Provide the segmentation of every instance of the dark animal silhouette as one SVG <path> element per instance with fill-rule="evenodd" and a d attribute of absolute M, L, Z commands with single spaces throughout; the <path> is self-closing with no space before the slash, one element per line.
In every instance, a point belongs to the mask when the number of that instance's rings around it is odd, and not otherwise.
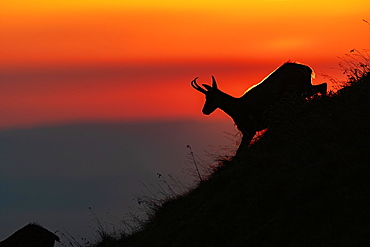
<path fill-rule="evenodd" d="M 271 112 L 276 104 L 284 98 L 294 95 L 304 99 L 318 93 L 324 96 L 327 90 L 327 84 L 325 83 L 318 85 L 312 85 L 312 80 L 313 70 L 309 67 L 305 65 L 297 63 L 287 62 L 278 68 L 257 85 L 251 87 L 242 97 L 238 98 L 233 97 L 225 93 L 218 89 L 215 78 L 212 75 L 212 86 L 202 84 L 203 88 L 196 83 L 197 77 L 191 82 L 192 87 L 205 95 L 206 99 L 204 106 L 202 110 L 203 114 L 208 115 L 218 108 L 222 110 L 233 119 L 237 127 L 243 134 L 242 140 L 237 152 L 237 157 L 242 148 L 248 147 L 256 132 L 268 128 Z"/>
<path fill-rule="evenodd" d="M 34 224 L 29 224 L 17 231 L 6 239 L 0 242 L 0 247 L 54 247 L 55 241 L 60 242 L 60 240 L 58 236 L 37 224 L 33 223 Z"/>

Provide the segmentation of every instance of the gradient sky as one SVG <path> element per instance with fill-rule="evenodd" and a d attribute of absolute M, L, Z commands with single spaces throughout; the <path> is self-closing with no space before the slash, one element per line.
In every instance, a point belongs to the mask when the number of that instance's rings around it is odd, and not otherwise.
<path fill-rule="evenodd" d="M 122 121 L 191 118 L 201 118 L 200 109 L 203 103 L 203 97 L 188 85 L 195 76 L 201 76 L 202 83 L 209 82 L 211 74 L 215 75 L 221 88 L 235 96 L 239 96 L 250 86 L 257 83 L 282 63 L 290 59 L 310 65 L 319 75 L 323 72 L 333 76 L 339 76 L 337 56 L 341 56 L 355 48 L 360 50 L 367 47 L 370 36 L 370 26 L 362 20 L 370 19 L 369 12 L 370 3 L 365 0 L 302 1 L 280 0 L 242 1 L 238 0 L 224 1 L 161 1 L 113 0 L 99 1 L 85 0 L 62 1 L 21 0 L 3 2 L 0 11 L 0 91 L 1 95 L 0 110 L 0 127 L 6 128 L 66 122 L 118 120 Z M 328 79 L 318 76 L 315 83 L 323 82 Z M 222 116 L 216 114 L 215 119 Z"/>
<path fill-rule="evenodd" d="M 49 1 L 41 0 L 2 1 L 0 11 L 0 196 L 3 202 L 0 206 L 0 239 L 4 238 L 28 222 L 38 221 L 52 230 L 65 228 L 74 236 L 87 236 L 92 230 L 86 226 L 94 225 L 87 209 L 90 205 L 100 215 L 109 212 L 120 217 L 132 202 L 133 194 L 141 194 L 141 182 L 147 185 L 158 181 L 156 173 L 166 174 L 179 172 L 184 169 L 186 145 L 191 145 L 196 155 L 203 160 L 202 152 L 211 143 L 212 163 L 220 149 L 229 154 L 231 149 L 217 146 L 230 144 L 233 149 L 239 137 L 230 119 L 218 110 L 207 118 L 200 113 L 205 97 L 190 87 L 190 80 L 199 75 L 199 83 L 210 83 L 212 74 L 216 77 L 220 88 L 234 96 L 241 96 L 246 89 L 260 81 L 287 60 L 293 60 L 310 65 L 316 72 L 315 84 L 329 81 L 321 73 L 344 78 L 338 67 L 339 58 L 353 49 L 369 49 L 370 26 L 365 20 L 370 21 L 370 2 L 366 0 L 317 0 L 303 1 L 281 0 L 176 1 L 158 0 L 78 0 Z M 93 124 L 97 121 L 101 122 L 120 121 L 124 124 Z M 226 140 L 223 131 L 230 132 Z"/>

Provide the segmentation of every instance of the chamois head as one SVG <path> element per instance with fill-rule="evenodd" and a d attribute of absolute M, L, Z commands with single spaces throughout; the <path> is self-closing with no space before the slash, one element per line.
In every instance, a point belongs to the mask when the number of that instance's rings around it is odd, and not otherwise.
<path fill-rule="evenodd" d="M 212 77 L 212 86 L 210 86 L 206 84 L 203 84 L 202 83 L 203 87 L 199 86 L 196 81 L 198 78 L 197 76 L 191 83 L 192 87 L 198 91 L 204 94 L 205 94 L 206 100 L 204 106 L 202 110 L 202 114 L 209 115 L 219 107 L 218 103 L 218 99 L 217 99 L 220 92 L 217 87 L 217 84 L 215 79 L 213 75 Z"/>

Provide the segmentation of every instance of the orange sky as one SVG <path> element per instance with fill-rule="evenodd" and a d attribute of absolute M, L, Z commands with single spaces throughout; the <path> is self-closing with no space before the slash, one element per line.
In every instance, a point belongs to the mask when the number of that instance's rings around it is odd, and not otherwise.
<path fill-rule="evenodd" d="M 0 127 L 25 126 L 51 123 L 102 120 L 167 119 L 202 117 L 200 111 L 204 98 L 189 87 L 189 81 L 199 75 L 203 83 L 209 82 L 211 73 L 215 75 L 221 88 L 233 95 L 239 96 L 250 86 L 258 82 L 278 66 L 289 59 L 296 60 L 309 65 L 319 74 L 323 72 L 336 76 L 341 72 L 336 70 L 338 61 L 337 56 L 341 56 L 355 48 L 360 49 L 369 48 L 370 27 L 363 19 L 370 20 L 369 10 L 370 2 L 363 0 L 304 1 L 276 0 L 244 1 L 237 0 L 223 1 L 173 1 L 127 0 L 123 1 L 109 0 L 102 1 L 84 0 L 50 1 L 21 0 L 3 2 L 0 11 L 0 69 L 1 113 Z M 326 81 L 323 77 L 317 76 L 317 82 Z"/>

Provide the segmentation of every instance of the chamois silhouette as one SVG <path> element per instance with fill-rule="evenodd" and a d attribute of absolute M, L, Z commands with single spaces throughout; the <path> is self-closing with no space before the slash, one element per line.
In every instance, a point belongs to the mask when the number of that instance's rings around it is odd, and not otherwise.
<path fill-rule="evenodd" d="M 257 131 L 267 129 L 271 120 L 270 116 L 275 105 L 284 98 L 294 95 L 300 98 L 305 99 L 318 93 L 325 97 L 327 89 L 327 84 L 323 83 L 318 85 L 312 85 L 313 70 L 308 66 L 298 63 L 292 62 L 288 62 L 280 66 L 267 77 L 259 83 L 249 88 L 242 97 L 238 98 L 233 97 L 225 93 L 218 89 L 215 78 L 212 75 L 212 86 L 202 84 L 203 88 L 196 83 L 197 77 L 191 82 L 191 86 L 198 91 L 205 94 L 206 100 L 202 111 L 204 115 L 209 115 L 218 108 L 219 108 L 232 118 L 235 124 L 243 136 L 239 147 L 235 156 L 239 156 L 241 150 L 249 146 Z"/>
<path fill-rule="evenodd" d="M 58 236 L 39 225 L 34 223 L 25 226 L 17 231 L 6 239 L 0 242 L 0 247 L 54 247 L 55 241 L 60 242 L 60 240 Z"/>

